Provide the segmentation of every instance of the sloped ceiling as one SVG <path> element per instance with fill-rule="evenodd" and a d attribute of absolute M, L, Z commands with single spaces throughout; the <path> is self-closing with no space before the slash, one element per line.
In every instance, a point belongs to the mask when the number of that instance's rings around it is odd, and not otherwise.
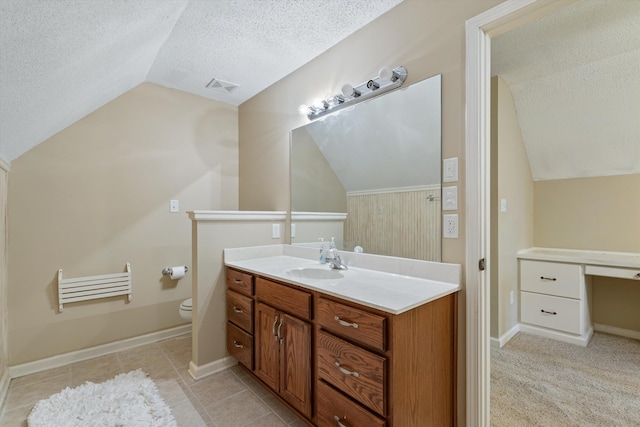
<path fill-rule="evenodd" d="M 640 0 L 584 0 L 566 7 L 551 15 L 492 39 L 492 74 L 501 76 L 511 89 L 534 180 L 544 180 L 640 173 Z"/>
<path fill-rule="evenodd" d="M 0 0 L 0 157 L 10 162 L 36 145 L 142 82 L 150 82 L 234 105 L 238 105 L 306 63 L 402 1 L 397 0 L 179 0 Z M 206 87 L 213 79 L 221 81 L 211 89 Z"/>

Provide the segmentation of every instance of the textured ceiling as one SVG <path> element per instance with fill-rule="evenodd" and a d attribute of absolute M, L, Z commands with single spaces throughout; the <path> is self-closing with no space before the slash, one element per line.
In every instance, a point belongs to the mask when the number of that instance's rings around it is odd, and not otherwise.
<path fill-rule="evenodd" d="M 0 0 L 0 157 L 10 162 L 31 148 L 125 92 L 145 81 L 181 90 L 234 105 L 238 105 L 306 63 L 402 1 L 397 0 L 47 0 Z M 214 78 L 223 81 L 216 89 L 206 87 Z M 227 82 L 239 86 L 229 91 Z"/>
<path fill-rule="evenodd" d="M 501 76 L 511 89 L 524 142 L 534 180 L 542 180 L 640 173 L 640 0 L 583 0 L 560 10 L 556 13 L 492 39 L 492 74 Z"/>

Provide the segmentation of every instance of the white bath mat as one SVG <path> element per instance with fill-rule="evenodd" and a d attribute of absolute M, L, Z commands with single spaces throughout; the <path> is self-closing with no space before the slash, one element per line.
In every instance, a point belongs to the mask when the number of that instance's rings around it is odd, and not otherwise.
<path fill-rule="evenodd" d="M 160 396 L 154 383 L 141 369 L 117 376 L 113 379 L 99 384 L 89 382 L 72 389 L 68 387 L 44 400 L 39 401 L 32 410 L 27 420 L 30 427 L 178 427 L 170 409 Z"/>

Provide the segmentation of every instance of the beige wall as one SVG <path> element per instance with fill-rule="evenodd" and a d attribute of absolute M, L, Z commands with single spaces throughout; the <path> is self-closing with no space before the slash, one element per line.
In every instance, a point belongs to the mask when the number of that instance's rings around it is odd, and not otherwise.
<path fill-rule="evenodd" d="M 224 248 L 232 248 L 279 244 L 284 243 L 283 232 L 280 239 L 272 239 L 272 224 L 278 224 L 284 228 L 285 220 L 220 221 L 202 220 L 194 220 L 192 226 L 192 248 L 194 260 L 194 295 L 197 295 L 197 305 L 194 305 L 193 315 L 194 319 L 193 330 L 194 334 L 192 360 L 196 370 L 194 374 L 198 377 L 211 371 L 211 364 L 215 369 L 221 367 L 220 361 L 228 355 L 226 348 L 226 278 L 223 252 Z"/>
<path fill-rule="evenodd" d="M 8 212 L 9 230 L 9 364 L 14 365 L 184 324 L 178 313 L 179 302 L 191 295 L 191 275 L 176 283 L 161 274 L 163 266 L 191 264 L 191 244 L 190 221 L 184 211 L 196 209 L 238 209 L 237 108 L 196 96 L 150 84 L 142 84 L 112 101 L 13 161 L 9 186 Z M 124 296 L 65 305 L 63 314 L 57 312 L 57 270 L 62 267 L 64 278 L 122 272 L 127 262 L 132 266 L 133 301 L 126 304 Z M 180 200 L 180 213 L 169 213 L 169 199 Z"/>
<path fill-rule="evenodd" d="M 292 167 L 293 181 L 297 184 L 291 186 L 292 205 L 290 210 L 294 212 L 346 212 L 347 200 L 346 191 L 330 165 L 306 129 L 298 129 L 295 133 L 295 141 L 291 150 L 291 163 L 296 168 Z"/>
<path fill-rule="evenodd" d="M 506 83 L 498 76 L 492 79 L 492 103 L 497 104 L 495 133 L 497 137 L 496 145 L 497 167 L 491 169 L 497 170 L 497 183 L 495 197 L 492 192 L 492 216 L 497 215 L 497 238 L 492 238 L 492 246 L 497 245 L 498 264 L 497 273 L 497 286 L 492 282 L 492 318 L 492 336 L 498 339 L 518 324 L 519 289 L 518 282 L 518 265 L 516 255 L 519 250 L 532 247 L 534 239 L 534 185 L 511 92 Z M 507 212 L 500 212 L 500 199 L 505 199 L 507 203 Z M 515 298 L 511 304 L 511 292 Z M 493 335 L 495 326 L 497 335 Z M 494 289 L 498 294 L 494 296 Z"/>
<path fill-rule="evenodd" d="M 7 298 L 8 294 L 7 255 L 7 223 L 6 219 L 7 207 L 8 175 L 9 165 L 0 157 L 0 408 L 2 405 L 4 396 L 2 392 L 3 384 L 2 380 L 8 372 L 8 307 Z"/>
<path fill-rule="evenodd" d="M 244 210 L 289 210 L 289 131 L 307 123 L 307 119 L 297 113 L 298 106 L 326 93 L 336 93 L 346 81 L 356 85 L 377 74 L 381 66 L 406 66 L 409 73 L 406 85 L 442 73 L 442 157 L 459 157 L 460 180 L 457 184 L 459 201 L 465 198 L 464 156 L 465 152 L 465 21 L 500 3 L 503 0 L 433 0 L 406 0 L 399 5 L 315 59 L 243 104 L 239 107 L 240 137 L 240 208 Z M 465 372 L 465 294 L 463 289 L 459 302 L 459 326 L 458 401 L 459 419 L 464 420 Z M 465 220 L 464 203 L 459 203 L 459 239 L 445 239 L 443 246 L 443 261 L 465 264 Z"/>
<path fill-rule="evenodd" d="M 535 181 L 535 233 L 534 240 L 535 246 L 591 250 L 631 252 L 640 253 L 640 174 L 544 181 Z M 594 323 L 626 329 L 640 331 L 640 317 L 637 312 L 640 301 L 640 286 L 635 282 L 599 277 L 594 277 L 593 306 L 592 319 Z"/>

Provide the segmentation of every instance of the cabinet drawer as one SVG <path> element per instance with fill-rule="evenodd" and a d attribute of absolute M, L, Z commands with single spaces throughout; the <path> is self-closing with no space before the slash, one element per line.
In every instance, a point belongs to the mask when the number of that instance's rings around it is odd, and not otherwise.
<path fill-rule="evenodd" d="M 582 294 L 581 283 L 583 283 L 582 266 L 575 264 L 568 264 L 549 262 L 522 260 L 520 262 L 520 280 L 521 290 L 526 291 L 571 298 L 582 299 Z"/>
<path fill-rule="evenodd" d="M 317 345 L 318 371 L 319 378 L 323 379 L 354 399 L 360 402 L 380 415 L 386 415 L 385 393 L 386 387 L 386 359 L 349 343 L 321 330 L 318 334 Z"/>
<path fill-rule="evenodd" d="M 283 285 L 260 278 L 256 278 L 256 297 L 262 302 L 266 303 L 271 306 L 289 313 L 301 318 L 311 320 L 311 294 L 306 292 Z"/>
<path fill-rule="evenodd" d="M 228 321 L 227 323 L 227 350 L 229 354 L 238 360 L 238 362 L 250 369 L 253 369 L 253 337 L 249 334 Z"/>
<path fill-rule="evenodd" d="M 525 292 L 521 292 L 521 320 L 526 323 L 576 334 L 582 334 L 581 300 L 578 300 L 551 296 Z"/>
<path fill-rule="evenodd" d="M 386 421 L 367 410 L 322 381 L 319 381 L 317 393 L 318 407 L 318 427 L 335 427 L 341 425 L 348 427 L 366 426 L 371 427 L 386 427 Z"/>
<path fill-rule="evenodd" d="M 226 306 L 228 320 L 251 334 L 253 331 L 253 301 L 251 298 L 230 290 L 227 291 Z"/>
<path fill-rule="evenodd" d="M 341 304 L 331 300 L 320 298 L 318 302 L 318 322 L 319 326 L 340 336 L 358 341 L 381 351 L 386 351 L 386 318 L 360 309 Z"/>
<path fill-rule="evenodd" d="M 605 266 L 585 265 L 585 274 L 590 275 L 630 279 L 640 280 L 640 269 L 636 268 L 612 267 Z"/>
<path fill-rule="evenodd" d="M 226 268 L 227 283 L 227 287 L 232 290 L 244 295 L 249 296 L 253 296 L 253 276 L 249 274 L 240 272 L 232 269 Z"/>

